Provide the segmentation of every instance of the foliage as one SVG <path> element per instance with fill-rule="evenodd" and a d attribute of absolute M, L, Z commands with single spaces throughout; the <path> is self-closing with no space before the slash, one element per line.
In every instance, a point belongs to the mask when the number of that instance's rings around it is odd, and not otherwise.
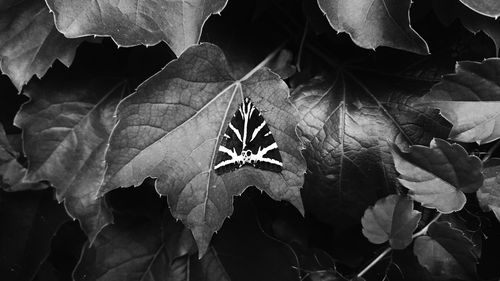
<path fill-rule="evenodd" d="M 500 5 L 495 0 L 384 0 L 210 0 L 206 1 L 0 0 L 0 69 L 5 76 L 1 77 L 0 170 L 0 276 L 6 280 L 381 280 L 498 280 L 500 273 L 496 245 L 500 245 L 500 60 L 497 56 L 500 46 Z M 235 129 L 245 133 L 238 137 L 245 147 L 247 131 L 268 126 L 279 152 L 280 171 L 260 169 L 248 164 L 226 173 L 215 172 L 216 160 L 224 135 L 241 103 L 249 97 L 266 123 Z"/>

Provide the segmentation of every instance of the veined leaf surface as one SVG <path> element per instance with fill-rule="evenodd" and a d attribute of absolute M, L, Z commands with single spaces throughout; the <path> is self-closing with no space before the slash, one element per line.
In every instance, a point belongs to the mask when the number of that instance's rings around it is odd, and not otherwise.
<path fill-rule="evenodd" d="M 265 191 L 275 200 L 287 200 L 303 212 L 300 190 L 305 172 L 305 161 L 300 153 L 301 145 L 294 130 L 298 122 L 296 110 L 288 101 L 288 87 L 278 76 L 267 69 L 256 69 L 241 80 L 235 80 L 232 76 L 224 55 L 217 46 L 209 44 L 202 44 L 190 48 L 178 59 L 171 62 L 161 71 L 139 86 L 137 92 L 123 100 L 118 107 L 118 122 L 113 131 L 106 159 L 108 166 L 100 195 L 121 186 L 139 185 L 146 177 L 157 177 L 156 188 L 161 195 L 167 195 L 172 214 L 193 231 L 201 256 L 206 250 L 212 234 L 220 228 L 225 218 L 232 214 L 232 197 L 240 194 L 250 185 Z M 283 160 L 283 172 L 277 173 L 246 166 L 218 177 L 214 172 L 215 158 L 220 141 L 231 118 L 245 97 L 249 97 L 262 114 L 275 139 Z"/>

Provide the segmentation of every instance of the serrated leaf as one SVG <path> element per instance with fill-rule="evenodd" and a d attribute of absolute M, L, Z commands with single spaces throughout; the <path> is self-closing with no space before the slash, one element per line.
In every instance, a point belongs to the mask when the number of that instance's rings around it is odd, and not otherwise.
<path fill-rule="evenodd" d="M 33 279 L 44 259 L 49 255 L 51 239 L 62 224 L 69 219 L 61 205 L 58 205 L 54 199 L 52 190 L 44 190 L 42 191 L 29 191 L 13 193 L 7 193 L 0 190 L 0 224 L 3 228 L 0 232 L 0 274 L 3 280 L 22 281 Z"/>
<path fill-rule="evenodd" d="M 375 205 L 367 209 L 361 221 L 363 228 L 362 232 L 369 241 L 376 244 L 381 244 L 388 241 L 392 249 L 405 249 L 413 240 L 412 235 L 417 227 L 421 217 L 421 213 L 413 209 L 413 201 L 409 198 L 397 195 L 390 195 L 377 201 Z"/>
<path fill-rule="evenodd" d="M 500 2 L 496 0 L 460 0 L 461 2 L 471 9 L 478 13 L 491 17 L 498 18 L 500 15 Z"/>
<path fill-rule="evenodd" d="M 483 184 L 480 189 L 478 189 L 476 194 L 480 205 L 483 211 L 493 211 L 497 219 L 500 221 L 500 159 L 494 158 L 487 161 L 484 165 L 487 167 L 483 169 L 483 174 L 485 178 Z"/>
<path fill-rule="evenodd" d="M 39 0 L 27 0 L 23 1 L 15 1 L 0 8 L 0 70 L 8 76 L 19 91 L 34 75 L 40 78 L 44 75 L 54 62 L 57 59 L 69 68 L 74 58 L 76 49 L 83 40 L 77 39 L 67 39 L 55 29 L 53 18 L 44 2 Z"/>
<path fill-rule="evenodd" d="M 223 52 L 217 47 L 208 43 L 189 48 L 186 52 L 140 86 L 137 92 L 123 100 L 118 107 L 118 123 L 113 132 L 106 158 L 108 165 L 104 184 L 99 193 L 103 194 L 120 186 L 138 185 L 147 177 L 157 177 L 156 188 L 159 193 L 168 196 L 169 204 L 174 217 L 182 220 L 193 232 L 201 254 L 205 252 L 213 232 L 220 228 L 225 218 L 232 214 L 232 197 L 240 194 L 250 185 L 265 191 L 275 200 L 288 200 L 303 212 L 300 190 L 306 166 L 300 152 L 300 143 L 295 133 L 296 119 L 296 110 L 288 101 L 288 87 L 277 75 L 266 69 L 258 69 L 246 79 L 238 80 L 233 79 Z M 247 166 L 221 176 L 214 174 L 215 155 L 224 131 L 237 108 L 243 101 L 243 97 L 249 97 L 262 114 L 274 137 L 283 159 L 283 171 L 279 173 L 257 169 Z"/>
<path fill-rule="evenodd" d="M 448 222 L 438 222 L 430 225 L 427 235 L 416 237 L 414 245 L 414 253 L 417 257 L 420 264 L 428 270 L 435 279 L 439 280 L 477 280 L 476 269 L 477 257 L 472 253 L 473 244 L 470 240 L 466 238 L 460 230 L 453 228 Z"/>
<path fill-rule="evenodd" d="M 306 83 L 298 86 L 292 94 L 293 103 L 298 107 L 301 116 L 298 131 L 300 137 L 306 144 L 305 154 L 308 166 L 305 186 L 302 192 L 306 207 L 320 219 L 337 227 L 349 224 L 358 223 L 367 207 L 373 204 L 379 198 L 395 191 L 397 181 L 388 143 L 395 142 L 403 146 L 411 144 L 428 144 L 434 136 L 447 137 L 449 129 L 448 122 L 439 116 L 437 110 L 416 108 L 412 106 L 413 101 L 432 85 L 427 81 L 416 79 L 406 79 L 396 75 L 379 75 L 374 72 L 351 72 L 347 69 L 341 69 L 330 75 L 318 75 Z"/>
<path fill-rule="evenodd" d="M 451 144 L 441 139 L 433 139 L 428 147 L 417 145 L 411 146 L 408 153 L 403 152 L 394 144 L 392 152 L 396 170 L 400 173 L 399 182 L 410 190 L 411 197 L 426 207 L 436 209 L 442 213 L 450 213 L 462 209 L 466 202 L 466 198 L 463 192 L 470 193 L 474 192 L 482 185 L 483 177 L 481 173 L 482 163 L 478 157 L 468 155 L 466 150 L 461 146 L 457 144 Z"/>
<path fill-rule="evenodd" d="M 427 45 L 423 38 L 418 35 L 410 26 L 409 12 L 411 0 L 373 0 L 369 1 L 361 0 L 318 0 L 319 7 L 326 15 L 332 27 L 338 32 L 347 32 L 358 46 L 370 49 L 374 49 L 380 46 L 385 46 L 404 50 L 420 54 L 429 54 L 429 50 Z"/>
<path fill-rule="evenodd" d="M 116 43 L 121 46 L 154 45 L 164 40 L 178 57 L 190 45 L 198 43 L 203 25 L 210 15 L 220 13 L 225 7 L 227 0 L 189 1 L 174 1 L 152 0 L 141 1 L 137 0 L 129 0 L 117 2 L 109 0 L 47 0 L 48 5 L 54 13 L 57 29 L 69 38 L 74 38 L 88 35 L 111 36 Z"/>
<path fill-rule="evenodd" d="M 94 80 L 70 81 L 74 83 L 48 81 L 43 84 L 30 83 L 24 93 L 30 97 L 30 101 L 24 104 L 16 116 L 14 121 L 15 125 L 23 129 L 24 150 L 28 159 L 28 171 L 26 177 L 26 181 L 49 181 L 55 188 L 58 201 L 64 201 L 69 214 L 80 221 L 83 229 L 92 241 L 101 228 L 112 221 L 112 216 L 105 203 L 103 198 L 96 199 L 96 193 L 102 182 L 105 169 L 104 156 L 111 130 L 115 123 L 113 115 L 120 98 L 125 95 L 127 88 L 126 83 L 113 79 L 92 79 Z"/>
<path fill-rule="evenodd" d="M 437 84 L 432 88 L 430 93 L 423 97 L 419 104 L 435 107 L 441 109 L 441 114 L 453 124 L 453 127 L 449 137 L 454 140 L 462 142 L 476 142 L 480 144 L 490 142 L 500 138 L 500 59 L 496 58 L 489 58 L 480 63 L 476 62 L 464 61 L 457 63 L 455 73 L 444 76 L 441 82 Z"/>

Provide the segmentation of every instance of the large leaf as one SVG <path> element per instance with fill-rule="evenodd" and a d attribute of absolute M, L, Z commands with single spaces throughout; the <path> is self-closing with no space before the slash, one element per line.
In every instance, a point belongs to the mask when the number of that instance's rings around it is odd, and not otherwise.
<path fill-rule="evenodd" d="M 44 190 L 42 191 L 29 191 L 14 193 L 7 193 L 0 190 L 0 224 L 3 228 L 0 232 L 0 273 L 2 280 L 23 281 L 31 281 L 45 258 L 49 255 L 51 239 L 61 224 L 69 219 L 65 212 L 63 207 L 54 200 L 52 190 Z"/>
<path fill-rule="evenodd" d="M 194 241 L 189 231 L 183 228 L 181 224 L 152 222 L 132 222 L 134 223 L 109 225 L 99 234 L 92 248 L 84 248 L 80 262 L 74 272 L 74 280 L 132 281 L 177 280 L 181 281 L 200 280 L 229 280 L 215 252 L 211 248 L 201 261 L 192 255 L 195 251 Z"/>
<path fill-rule="evenodd" d="M 457 144 L 451 144 L 441 139 L 433 139 L 429 147 L 417 145 L 411 146 L 408 153 L 404 153 L 396 146 L 393 147 L 393 156 L 396 169 L 400 174 L 399 182 L 408 188 L 413 199 L 419 202 L 424 206 L 430 208 L 434 208 L 443 213 L 448 213 L 461 210 L 467 201 L 464 192 L 469 193 L 475 192 L 483 183 L 483 176 L 481 172 L 482 166 L 481 160 L 475 156 L 469 156 L 464 148 Z"/>
<path fill-rule="evenodd" d="M 203 25 L 210 15 L 220 13 L 225 7 L 227 0 L 189 1 L 175 1 L 153 0 L 142 1 L 136 0 L 128 0 L 119 2 L 108 0 L 48 0 L 47 3 L 55 15 L 56 25 L 59 31 L 68 37 L 72 38 L 90 35 L 111 36 L 121 46 L 133 46 L 141 44 L 148 45 L 154 45 L 161 41 L 165 41 L 178 57 L 190 45 L 198 43 Z"/>
<path fill-rule="evenodd" d="M 104 156 L 111 130 L 115 124 L 114 113 L 119 100 L 124 94 L 127 88 L 125 83 L 112 79 L 96 79 L 92 80 L 74 81 L 70 83 L 49 81 L 43 84 L 31 83 L 23 93 L 30 97 L 30 101 L 23 105 L 15 119 L 15 125 L 23 129 L 24 149 L 29 162 L 26 180 L 31 181 L 37 181 L 44 180 L 48 181 L 55 187 L 58 200 L 64 201 L 69 214 L 74 218 L 79 219 L 84 230 L 92 241 L 98 231 L 112 220 L 112 216 L 107 208 L 103 199 L 96 199 L 96 193 L 103 180 L 105 168 Z"/>
<path fill-rule="evenodd" d="M 443 77 L 442 81 L 434 86 L 429 94 L 423 97 L 420 103 L 426 106 L 432 106 L 440 109 L 442 115 L 454 125 L 449 137 L 454 140 L 462 142 L 468 142 L 487 143 L 500 138 L 500 59 L 496 58 L 487 59 L 480 63 L 476 62 L 463 61 L 456 64 L 456 73 L 447 75 Z"/>
<path fill-rule="evenodd" d="M 390 195 L 377 201 L 376 205 L 367 209 L 362 219 L 363 233 L 371 243 L 380 244 L 388 241 L 393 249 L 404 249 L 413 241 L 412 234 L 417 227 L 421 217 L 421 213 L 413 209 L 413 201 L 406 197 L 395 195 Z"/>
<path fill-rule="evenodd" d="M 460 19 L 461 23 L 471 32 L 475 34 L 482 31 L 490 37 L 494 41 L 497 55 L 500 48 L 500 20 L 489 17 L 476 13 L 459 2 L 455 0 L 441 0 L 439 1 L 432 1 L 433 8 L 440 21 L 447 26 L 451 25 L 457 18 Z"/>
<path fill-rule="evenodd" d="M 500 159 L 494 158 L 485 163 L 486 168 L 482 170 L 485 178 L 483 184 L 476 194 L 481 208 L 485 211 L 493 211 L 498 220 L 500 221 Z"/>
<path fill-rule="evenodd" d="M 317 0 L 321 9 L 326 15 L 332 27 L 339 32 L 347 32 L 355 43 L 364 48 L 374 49 L 379 46 L 386 46 L 404 50 L 420 54 L 428 54 L 429 50 L 427 45 L 423 38 L 418 35 L 410 26 L 409 12 L 411 0 L 373 0 L 369 1 L 361 0 Z"/>
<path fill-rule="evenodd" d="M 474 245 L 460 230 L 454 228 L 447 222 L 434 223 L 430 226 L 426 235 L 417 237 L 414 244 L 414 252 L 417 257 L 420 264 L 427 269 L 436 280 L 477 280 L 476 269 L 477 258 L 472 249 Z"/>
<path fill-rule="evenodd" d="M 55 29 L 53 18 L 43 0 L 25 0 L 5 5 L 0 6 L 0 67 L 3 73 L 8 75 L 14 85 L 20 90 L 30 79 L 34 75 L 41 78 L 47 71 L 57 58 L 69 68 L 74 58 L 76 49 L 82 40 L 78 39 L 67 39 Z"/>
<path fill-rule="evenodd" d="M 192 230 L 201 254 L 205 252 L 213 232 L 220 228 L 224 219 L 232 213 L 232 197 L 240 194 L 249 186 L 255 186 L 267 192 L 271 197 L 292 202 L 299 210 L 303 211 L 299 190 L 303 183 L 305 164 L 300 152 L 300 143 L 295 132 L 297 121 L 295 108 L 287 101 L 288 87 L 277 75 L 266 69 L 259 69 L 240 80 L 233 79 L 222 51 L 214 45 L 202 44 L 188 49 L 179 59 L 170 63 L 161 71 L 141 85 L 135 93 L 121 102 L 118 108 L 118 123 L 113 132 L 106 158 L 108 165 L 105 181 L 100 194 L 121 186 L 139 185 L 147 176 L 157 177 L 157 189 L 160 194 L 168 196 L 170 207 L 174 216 L 182 221 Z M 243 97 L 249 97 L 262 114 L 274 136 L 283 160 L 283 172 L 277 173 L 246 166 L 221 176 L 214 174 L 214 160 L 222 135 Z"/>
<path fill-rule="evenodd" d="M 341 227 L 358 223 L 366 208 L 385 195 L 394 192 L 396 185 L 396 177 L 388 143 L 395 142 L 403 146 L 411 144 L 428 144 L 433 136 L 447 136 L 448 124 L 435 110 L 416 108 L 411 105 L 413 100 L 418 97 L 432 85 L 427 81 L 416 79 L 406 79 L 396 75 L 380 75 L 373 72 L 351 72 L 347 69 L 340 69 L 331 75 L 320 75 L 297 87 L 291 96 L 301 115 L 299 126 L 299 135 L 306 143 L 306 158 L 309 170 L 303 192 L 306 208 L 326 223 Z"/>
<path fill-rule="evenodd" d="M 496 0 L 460 0 L 461 2 L 471 9 L 481 14 L 492 17 L 497 18 L 500 16 L 500 2 Z"/>

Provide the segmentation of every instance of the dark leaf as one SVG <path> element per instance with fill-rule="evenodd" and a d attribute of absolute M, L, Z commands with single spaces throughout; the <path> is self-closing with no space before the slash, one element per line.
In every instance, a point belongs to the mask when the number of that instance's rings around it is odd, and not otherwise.
<path fill-rule="evenodd" d="M 119 99 L 126 94 L 127 88 L 125 82 L 114 79 L 94 79 L 94 80 L 72 81 L 75 83 L 53 83 L 49 81 L 43 84 L 30 84 L 24 93 L 30 97 L 30 101 L 23 105 L 15 119 L 15 124 L 23 130 L 24 149 L 29 162 L 26 180 L 31 181 L 47 180 L 56 188 L 57 199 L 64 202 L 69 214 L 80 221 L 83 229 L 92 241 L 101 228 L 112 221 L 112 216 L 102 198 L 96 198 L 96 193 L 102 182 L 105 168 L 104 156 L 111 130 L 115 124 L 114 113 Z"/>
<path fill-rule="evenodd" d="M 479 203 L 484 212 L 493 211 L 497 219 L 500 221 L 500 159 L 495 158 L 491 159 L 485 163 L 486 168 L 483 168 L 484 182 L 480 189 L 477 190 L 477 196 Z"/>
<path fill-rule="evenodd" d="M 307 143 L 305 155 L 308 165 L 308 172 L 303 193 L 306 208 L 323 221 L 336 227 L 344 227 L 358 222 L 366 208 L 382 197 L 396 190 L 396 177 L 391 155 L 389 143 L 395 142 L 403 146 L 411 144 L 428 144 L 434 135 L 446 137 L 449 129 L 446 121 L 438 115 L 437 110 L 416 108 L 412 106 L 412 102 L 431 86 L 430 82 L 414 79 L 406 79 L 396 75 L 378 75 L 373 72 L 358 72 L 352 73 L 347 70 L 338 70 L 338 72 L 327 76 L 319 75 L 308 82 L 298 86 L 292 94 L 293 103 L 298 107 L 301 117 L 298 129 L 299 136 Z"/>
<path fill-rule="evenodd" d="M 69 67 L 74 59 L 76 49 L 83 40 L 77 39 L 67 39 L 55 29 L 53 18 L 46 6 L 44 1 L 36 0 L 25 0 L 23 1 L 8 1 L 4 4 L 4 0 L 0 6 L 0 67 L 3 73 L 8 75 L 14 85 L 19 90 L 35 75 L 40 78 L 47 72 L 56 59 L 60 60 L 63 64 Z"/>
<path fill-rule="evenodd" d="M 364 48 L 374 49 L 380 46 L 385 46 L 404 50 L 420 54 L 428 54 L 429 50 L 427 45 L 423 38 L 418 35 L 410 26 L 409 12 L 411 0 L 375 0 L 371 1 L 357 0 L 317 0 L 321 9 L 326 15 L 332 27 L 339 32 L 347 32 L 355 43 Z"/>
<path fill-rule="evenodd" d="M 58 204 L 54 199 L 52 190 L 45 190 L 43 191 L 29 191 L 14 193 L 7 193 L 0 190 L 0 224 L 3 228 L 0 232 L 0 274 L 3 280 L 22 281 L 31 281 L 39 269 L 42 263 L 49 254 L 51 239 L 61 224 L 69 219 L 64 210 L 63 206 Z"/>
<path fill-rule="evenodd" d="M 295 108 L 287 101 L 288 87 L 278 76 L 267 69 L 258 69 L 247 78 L 239 80 L 233 79 L 222 51 L 214 45 L 202 44 L 190 48 L 177 60 L 170 63 L 161 71 L 141 85 L 136 93 L 123 100 L 118 108 L 118 123 L 113 132 L 106 158 L 108 165 L 104 185 L 100 191 L 100 195 L 120 186 L 138 185 L 147 177 L 157 177 L 156 188 L 159 193 L 167 196 L 174 217 L 180 219 L 192 230 L 201 254 L 205 252 L 213 232 L 220 228 L 225 218 L 232 214 L 232 197 L 240 194 L 249 186 L 256 186 L 265 191 L 276 200 L 286 200 L 292 202 L 299 210 L 303 210 L 300 194 L 305 166 L 300 150 L 301 145 L 295 133 L 297 121 Z M 243 97 L 249 97 L 262 114 L 275 139 L 283 160 L 283 171 L 279 173 L 254 168 L 248 165 L 220 176 L 214 172 L 214 160 L 223 135 L 234 112 L 243 101 Z"/>
<path fill-rule="evenodd" d="M 432 276 L 438 280 L 477 280 L 476 269 L 477 257 L 472 253 L 473 244 L 470 240 L 466 238 L 460 230 L 454 228 L 447 222 L 434 223 L 430 226 L 426 235 L 417 237 L 414 244 L 414 252 L 418 259 L 419 263 L 429 271 Z"/>
<path fill-rule="evenodd" d="M 497 55 L 500 47 L 500 20 L 488 17 L 477 13 L 468 8 L 458 1 L 452 0 L 442 0 L 438 1 L 432 1 L 433 8 L 441 22 L 445 25 L 450 25 L 458 18 L 464 26 L 466 28 L 471 32 L 475 34 L 482 31 L 490 37 L 494 41 L 496 49 L 495 51 Z"/>
<path fill-rule="evenodd" d="M 433 139 L 429 147 L 417 145 L 411 146 L 408 153 L 402 152 L 397 146 L 393 146 L 393 156 L 396 169 L 400 174 L 399 180 L 401 184 L 409 189 L 412 198 L 428 208 L 434 208 L 443 213 L 448 213 L 461 210 L 467 201 L 464 193 L 470 193 L 475 192 L 483 184 L 483 175 L 481 174 L 482 164 L 481 160 L 477 157 L 468 155 L 466 150 L 461 146 L 457 144 L 452 144 L 440 139 Z"/>
<path fill-rule="evenodd" d="M 366 210 L 361 222 L 363 226 L 363 234 L 367 237 L 370 242 L 377 244 L 381 244 L 388 241 L 392 249 L 405 249 L 413 240 L 412 235 L 417 227 L 421 217 L 421 213 L 413 209 L 413 201 L 409 198 L 397 195 L 390 195 L 377 201 L 376 205 Z"/>
<path fill-rule="evenodd" d="M 444 76 L 441 82 L 435 85 L 432 89 L 430 93 L 423 97 L 418 103 L 427 106 L 432 106 L 441 110 L 441 114 L 453 124 L 453 127 L 449 137 L 454 140 L 462 142 L 468 142 L 487 143 L 500 138 L 500 59 L 496 58 L 485 59 L 482 63 L 467 61 L 457 62 L 455 73 Z"/>
<path fill-rule="evenodd" d="M 190 45 L 198 43 L 203 25 L 210 15 L 221 13 L 228 0 L 190 1 L 192 2 L 149 0 L 145 1 L 133 0 L 122 1 L 118 4 L 110 0 L 48 0 L 47 3 L 55 15 L 56 25 L 59 31 L 69 38 L 74 38 L 88 35 L 111 36 L 118 45 L 130 47 L 141 44 L 146 45 L 154 45 L 164 40 L 178 57 Z"/>

